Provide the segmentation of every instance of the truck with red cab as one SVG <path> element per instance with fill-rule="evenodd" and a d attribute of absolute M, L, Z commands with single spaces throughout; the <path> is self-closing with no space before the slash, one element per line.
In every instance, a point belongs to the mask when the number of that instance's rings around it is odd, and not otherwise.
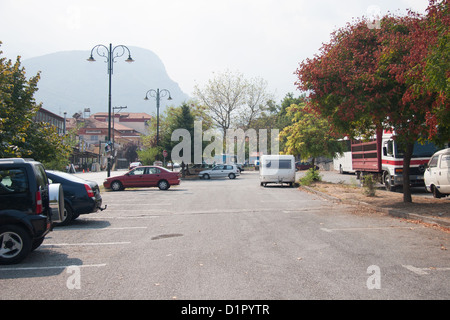
<path fill-rule="evenodd" d="M 390 130 L 378 130 L 376 134 L 371 139 L 367 140 L 360 139 L 352 140 L 351 145 L 352 169 L 360 180 L 365 174 L 371 174 L 375 176 L 376 180 L 384 184 L 386 189 L 390 191 L 394 191 L 403 186 L 403 174 L 404 152 L 399 144 L 395 139 L 395 133 Z M 425 186 L 424 179 L 424 174 L 426 166 L 431 157 L 438 149 L 433 143 L 428 142 L 423 144 L 415 142 L 409 169 L 410 186 L 414 187 L 419 186 Z"/>

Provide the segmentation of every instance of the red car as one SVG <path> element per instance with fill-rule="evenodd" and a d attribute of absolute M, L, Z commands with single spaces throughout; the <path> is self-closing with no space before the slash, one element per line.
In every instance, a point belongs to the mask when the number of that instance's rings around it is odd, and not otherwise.
<path fill-rule="evenodd" d="M 107 178 L 103 184 L 105 188 L 110 189 L 114 191 L 118 191 L 133 187 L 157 187 L 161 190 L 167 190 L 173 185 L 179 185 L 180 183 L 179 173 L 170 171 L 164 168 L 156 166 L 141 166 L 136 168 L 123 175 Z"/>

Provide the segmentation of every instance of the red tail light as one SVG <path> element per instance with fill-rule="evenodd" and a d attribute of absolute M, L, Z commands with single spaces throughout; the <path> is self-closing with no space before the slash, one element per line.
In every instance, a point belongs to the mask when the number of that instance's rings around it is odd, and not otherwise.
<path fill-rule="evenodd" d="M 37 214 L 41 214 L 43 211 L 42 198 L 41 193 L 42 192 L 38 191 L 36 193 L 36 212 Z"/>
<path fill-rule="evenodd" d="M 88 197 L 94 197 L 94 193 L 92 189 L 89 185 L 86 184 L 84 185 L 88 195 Z"/>

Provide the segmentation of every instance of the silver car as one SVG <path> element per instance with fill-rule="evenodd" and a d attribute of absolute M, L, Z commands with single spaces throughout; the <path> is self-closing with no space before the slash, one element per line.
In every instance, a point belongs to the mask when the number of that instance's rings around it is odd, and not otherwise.
<path fill-rule="evenodd" d="M 222 164 L 224 165 L 217 165 L 213 168 L 208 170 L 201 171 L 198 176 L 203 179 L 205 179 L 227 177 L 231 179 L 235 179 L 236 177 L 240 175 L 240 171 L 236 165 L 226 164 Z"/>

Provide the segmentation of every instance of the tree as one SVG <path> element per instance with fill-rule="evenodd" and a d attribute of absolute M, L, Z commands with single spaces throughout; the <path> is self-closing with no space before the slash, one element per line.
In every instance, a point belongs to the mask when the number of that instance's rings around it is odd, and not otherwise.
<path fill-rule="evenodd" d="M 195 94 L 200 101 L 207 107 L 210 116 L 216 125 L 225 134 L 227 130 L 233 127 L 238 127 L 244 129 L 250 128 L 253 122 L 261 113 L 264 107 L 271 98 L 271 95 L 267 91 L 267 82 L 260 78 L 246 79 L 241 73 L 226 71 L 224 72 L 215 74 L 214 78 L 210 79 L 205 87 L 201 88 L 198 86 L 195 87 Z"/>
<path fill-rule="evenodd" d="M 36 104 L 34 97 L 34 93 L 38 90 L 37 85 L 40 77 L 39 73 L 35 76 L 27 80 L 25 70 L 21 65 L 19 56 L 14 64 L 5 58 L 0 58 L 0 157 L 29 157 L 42 162 L 50 168 L 62 169 L 67 163 L 70 152 L 70 148 L 65 142 L 65 137 L 60 136 L 55 127 L 44 123 L 35 123 L 33 119 L 36 113 L 40 108 L 42 104 Z"/>
<path fill-rule="evenodd" d="M 25 143 L 26 149 L 31 151 L 29 153 L 20 155 L 24 157 L 30 157 L 43 163 L 47 168 L 51 169 L 64 170 L 68 162 L 72 149 L 68 143 L 66 143 L 66 137 L 59 135 L 56 127 L 50 124 L 42 122 L 38 123 L 33 122 L 30 126 Z"/>
<path fill-rule="evenodd" d="M 322 156 L 333 158 L 336 153 L 342 153 L 341 145 L 337 141 L 327 120 L 319 116 L 316 111 L 307 109 L 305 102 L 299 105 L 293 104 L 287 108 L 287 115 L 292 118 L 292 124 L 284 128 L 284 129 L 279 135 L 286 138 L 286 144 L 284 150 L 286 154 L 300 155 L 303 160 L 312 158 L 312 164 L 315 169 L 315 158 Z"/>
<path fill-rule="evenodd" d="M 131 142 L 128 142 L 123 148 L 123 155 L 127 160 L 129 163 L 134 162 L 138 159 L 138 147 L 135 143 Z"/>
<path fill-rule="evenodd" d="M 411 95 L 415 97 L 425 94 L 434 93 L 437 97 L 433 103 L 433 110 L 427 114 L 427 124 L 430 131 L 428 135 L 440 142 L 447 143 L 450 135 L 450 25 L 450 0 L 443 1 L 431 0 L 427 10 L 427 15 L 422 28 L 417 28 L 414 36 L 417 40 L 418 44 L 414 46 L 415 55 L 419 55 L 421 63 L 417 65 L 409 72 L 407 80 L 413 89 Z"/>
<path fill-rule="evenodd" d="M 180 112 L 176 114 L 172 125 L 170 126 L 169 131 L 171 134 L 171 139 L 167 149 L 172 151 L 174 146 L 178 144 L 178 141 L 172 141 L 172 134 L 175 130 L 180 129 L 185 129 L 189 133 L 191 149 L 190 147 L 190 158 L 192 162 L 194 159 L 194 118 L 192 114 L 189 106 L 187 103 L 183 103 L 180 108 Z M 180 157 L 187 156 L 179 154 Z M 185 152 L 184 148 L 182 151 Z M 172 157 L 173 159 L 173 154 Z"/>
<path fill-rule="evenodd" d="M 0 58 L 0 157 L 17 157 L 26 156 L 31 152 L 30 145 L 25 145 L 28 134 L 28 130 L 33 122 L 32 118 L 39 108 L 36 104 L 33 96 L 37 89 L 37 84 L 40 76 L 39 74 L 27 80 L 25 74 L 25 70 L 20 65 L 20 57 L 18 57 L 14 65 L 11 60 L 6 60 L 6 58 Z"/>
<path fill-rule="evenodd" d="M 191 138 L 191 159 L 193 159 L 194 147 L 194 125 L 195 121 L 202 121 L 202 130 L 208 130 L 212 125 L 213 121 L 207 114 L 204 106 L 200 105 L 193 101 L 188 101 L 177 107 L 172 106 L 167 108 L 160 116 L 160 140 L 158 146 L 156 146 L 156 121 L 152 121 L 149 128 L 149 134 L 143 137 L 143 149 L 138 153 L 141 160 L 151 163 L 155 160 L 161 160 L 163 150 L 168 151 L 170 159 L 173 147 L 177 145 L 178 141 L 172 141 L 172 133 L 177 129 L 187 129 Z M 202 145 L 202 151 L 206 143 L 204 141 Z"/>
<path fill-rule="evenodd" d="M 377 129 L 386 128 L 392 129 L 396 132 L 397 140 L 405 146 L 403 174 L 404 188 L 404 202 L 412 202 L 409 186 L 409 166 L 414 142 L 420 138 L 433 137 L 427 117 L 435 112 L 434 102 L 438 99 L 436 93 L 423 91 L 415 96 L 412 80 L 414 72 L 423 62 L 430 47 L 422 46 L 424 30 L 427 22 L 424 17 L 410 12 L 406 17 L 384 16 L 378 29 L 368 28 L 367 21 L 358 20 L 332 34 L 331 42 L 322 46 L 320 54 L 301 63 L 296 72 L 299 79 L 297 83 L 299 89 L 310 92 L 308 106 L 329 119 L 335 129 L 351 136 L 374 133 Z"/>

